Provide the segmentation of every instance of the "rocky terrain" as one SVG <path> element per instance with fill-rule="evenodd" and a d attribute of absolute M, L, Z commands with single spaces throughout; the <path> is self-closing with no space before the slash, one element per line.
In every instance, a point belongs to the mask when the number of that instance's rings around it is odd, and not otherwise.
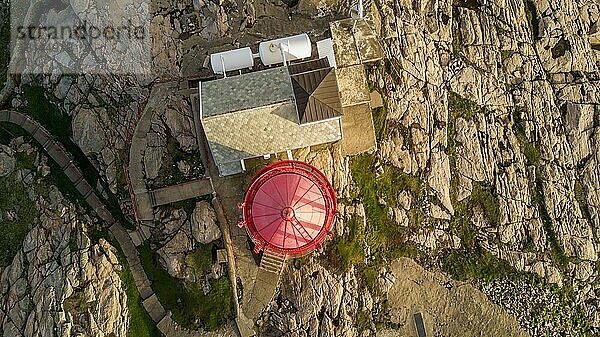
<path fill-rule="evenodd" d="M 53 335 L 68 336 L 124 336 L 128 330 L 129 318 L 127 299 L 119 274 L 122 269 L 117 258 L 115 249 L 104 238 L 94 243 L 88 230 L 97 226 L 94 220 L 82 214 L 81 210 L 62 196 L 55 186 L 48 186 L 44 179 L 49 173 L 49 168 L 45 164 L 47 160 L 20 137 L 12 142 L 10 147 L 2 145 L 2 171 L 0 175 L 16 184 L 23 182 L 26 193 L 35 207 L 27 212 L 34 212 L 38 215 L 30 225 L 30 230 L 26 234 L 11 263 L 4 268 L 0 268 L 0 333 L 4 336 L 49 336 Z M 21 168 L 18 158 L 24 154 L 35 157 L 36 169 Z M 16 209 L 3 209 L 2 214 L 7 217 L 27 216 L 17 208 L 27 206 L 22 202 Z"/>
<path fill-rule="evenodd" d="M 376 1 L 372 16 L 381 22 L 379 29 L 387 58 L 385 63 L 370 72 L 370 79 L 386 98 L 385 124 L 376 155 L 375 178 L 397 168 L 417 186 L 403 188 L 395 194 L 393 204 L 382 193 L 377 207 L 385 209 L 398 226 L 406 227 L 405 242 L 416 243 L 434 263 L 449 271 L 441 259 L 449 252 L 491 254 L 517 270 L 533 273 L 573 295 L 564 303 L 550 290 L 532 281 L 486 284 L 481 288 L 491 299 L 518 317 L 521 327 L 533 336 L 566 334 L 591 335 L 598 332 L 597 285 L 599 158 L 600 110 L 598 104 L 600 54 L 597 43 L 599 8 L 595 2 L 496 1 L 414 2 Z M 294 318 L 309 312 L 318 312 L 323 324 L 330 324 L 325 335 L 354 335 L 357 331 L 348 327 L 362 307 L 360 291 L 343 297 L 350 304 L 338 307 L 339 296 L 330 295 L 328 288 L 304 287 L 312 280 L 292 278 L 290 288 L 297 292 L 283 291 L 273 312 L 291 314 L 291 319 L 275 316 L 266 328 L 291 336 L 323 332 L 321 325 Z M 344 196 L 353 188 L 347 174 L 351 167 L 330 152 L 314 161 L 319 167 L 326 167 L 338 191 Z M 345 273 L 331 282 L 350 290 L 357 279 L 352 273 Z M 366 261 L 371 257 L 369 243 L 363 243 Z M 337 233 L 349 239 L 354 235 L 346 229 Z M 374 309 L 367 321 L 380 321 Z M 312 305 L 325 302 L 321 310 Z M 414 214 L 420 215 L 418 224 L 414 222 Z M 371 205 L 366 205 L 368 221 Z M 569 313 L 564 307 L 576 308 Z M 463 264 L 471 263 L 465 256 Z"/>
<path fill-rule="evenodd" d="M 281 291 L 261 325 L 264 335 L 307 336 L 397 335 L 408 330 L 408 312 L 422 310 L 427 322 L 449 319 L 436 304 L 475 299 L 466 306 L 481 317 L 502 316 L 485 327 L 507 331 L 505 335 L 564 335 L 591 336 L 599 333 L 598 232 L 600 225 L 600 5 L 593 1 L 498 0 L 408 1 L 377 0 L 369 3 L 368 17 L 381 38 L 386 60 L 369 69 L 370 84 L 385 98 L 385 108 L 375 112 L 379 145 L 372 157 L 343 158 L 335 146 L 300 157 L 323 169 L 340 195 L 344 220 L 335 225 L 336 239 L 326 246 L 325 256 L 305 258 L 290 265 L 283 275 Z M 79 76 L 57 73 L 47 76 L 23 75 L 9 105 L 15 108 L 22 106 L 23 85 L 42 85 L 49 99 L 72 119 L 72 138 L 108 183 L 114 194 L 127 190 L 122 174 L 130 139 L 154 83 L 185 77 L 201 78 L 209 76 L 206 58 L 208 52 L 242 46 L 262 39 L 305 31 L 318 38 L 327 32 L 327 22 L 348 12 L 350 1 L 301 1 L 297 4 L 283 1 L 200 1 L 174 2 L 155 1 L 151 3 L 152 74 L 132 76 L 100 74 Z M 129 315 L 114 253 L 107 241 L 92 242 L 85 230 L 94 222 L 82 215 L 52 187 L 45 197 L 31 186 L 30 169 L 18 168 L 14 156 L 20 145 L 0 151 L 0 176 L 25 182 L 39 214 L 10 266 L 2 270 L 0 320 L 4 335 L 43 335 L 55 328 L 63 335 L 82 333 L 125 336 Z M 144 158 L 145 178 L 159 182 L 162 169 L 175 167 L 184 177 L 198 177 L 202 172 L 189 172 L 192 161 L 169 161 L 175 147 L 190 157 L 196 150 L 188 98 L 173 96 L 164 120 L 152 119 L 153 140 Z M 196 242 L 205 243 L 220 237 L 209 209 L 198 203 L 192 215 L 173 210 L 156 212 L 155 218 L 164 224 L 161 254 L 163 267 L 178 278 L 191 279 L 194 275 L 181 261 Z M 421 294 L 432 298 L 431 303 L 419 303 L 402 284 L 419 279 L 432 287 Z M 342 247 L 356 254 L 347 268 L 340 268 L 327 252 L 343 252 Z M 471 335 L 461 327 L 430 324 L 435 334 Z M 425 270 L 400 256 L 409 256 L 432 271 Z M 459 285 L 449 280 L 448 275 L 470 281 Z M 14 212 L 2 209 L 2 217 L 14 217 Z M 380 188 L 376 198 L 371 198 L 373 185 Z M 48 168 L 40 164 L 37 174 L 43 175 Z M 363 176 L 380 183 L 366 185 Z M 379 245 L 383 233 L 392 238 Z M 509 270 L 510 278 L 495 271 Z M 79 2 L 71 1 L 72 8 L 81 8 Z"/>
<path fill-rule="evenodd" d="M 187 215 L 184 209 L 166 209 L 160 210 L 160 226 L 154 229 L 152 237 L 159 247 L 157 252 L 160 257 L 160 261 L 163 266 L 168 272 L 172 276 L 192 282 L 196 282 L 194 270 L 186 262 L 186 257 L 200 244 L 208 244 L 220 238 L 221 234 L 220 230 L 216 222 L 216 215 L 211 205 L 205 201 L 198 201 L 191 214 Z"/>

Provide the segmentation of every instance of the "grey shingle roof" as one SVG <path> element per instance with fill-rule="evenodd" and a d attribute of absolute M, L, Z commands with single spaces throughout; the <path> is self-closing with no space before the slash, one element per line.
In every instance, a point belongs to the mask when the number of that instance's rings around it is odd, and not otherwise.
<path fill-rule="evenodd" d="M 290 77 L 287 71 L 284 67 L 270 69 L 243 74 L 201 83 L 202 87 L 202 113 L 204 117 L 209 117 L 236 111 L 254 108 L 294 99 Z"/>
<path fill-rule="evenodd" d="M 295 105 L 293 101 L 288 101 L 262 107 L 244 110 L 232 113 L 203 118 L 203 126 L 213 157 L 221 175 L 232 174 L 239 166 L 240 160 L 267 154 L 277 153 L 309 146 L 338 141 L 342 135 L 340 118 L 306 125 L 299 124 Z"/>

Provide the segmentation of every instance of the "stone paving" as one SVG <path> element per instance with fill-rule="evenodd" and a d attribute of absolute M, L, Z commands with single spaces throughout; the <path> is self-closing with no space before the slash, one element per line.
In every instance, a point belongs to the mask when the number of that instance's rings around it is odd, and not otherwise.
<path fill-rule="evenodd" d="M 376 33 L 368 20 L 356 20 L 350 18 L 331 22 L 330 27 L 337 67 L 345 67 L 373 62 L 382 59 L 383 52 L 379 40 Z"/>
<path fill-rule="evenodd" d="M 341 147 L 342 155 L 346 156 L 350 156 L 374 150 L 376 149 L 376 136 L 370 107 L 368 103 L 365 103 L 357 105 L 342 107 L 343 114 L 342 119 L 343 132 L 345 136 L 341 142 Z"/>

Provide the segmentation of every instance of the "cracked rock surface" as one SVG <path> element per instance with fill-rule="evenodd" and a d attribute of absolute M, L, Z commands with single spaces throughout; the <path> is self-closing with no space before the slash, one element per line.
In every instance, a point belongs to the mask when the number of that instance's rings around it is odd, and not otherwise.
<path fill-rule="evenodd" d="M 409 230 L 404 242 L 413 242 L 433 260 L 453 251 L 464 251 L 467 245 L 475 245 L 481 254 L 490 254 L 519 271 L 531 273 L 548 283 L 577 290 L 567 304 L 534 281 L 496 281 L 479 287 L 490 299 L 518 318 L 521 329 L 533 336 L 567 334 L 594 335 L 600 329 L 597 279 L 600 179 L 600 56 L 598 38 L 600 7 L 596 1 L 453 1 L 382 1 L 374 1 L 374 26 L 381 36 L 386 59 L 381 66 L 369 70 L 369 79 L 386 99 L 386 126 L 375 155 L 378 166 L 390 165 L 422 183 L 421 197 L 416 198 L 413 191 L 403 190 L 392 208 L 380 200 L 390 219 Z M 290 268 L 287 280 L 293 284 L 283 287 L 267 327 L 291 336 L 310 334 L 340 336 L 373 334 L 376 328 L 363 325 L 357 306 L 335 309 L 339 299 L 321 290 L 321 272 L 314 278 L 297 278 L 297 271 Z M 315 164 L 329 173 L 337 192 L 343 195 L 355 185 L 351 178 L 340 180 L 349 169 L 319 155 Z M 457 224 L 464 219 L 473 232 L 468 243 Z M 565 322 L 579 320 L 580 313 L 591 327 L 579 330 Z M 493 206 L 464 206 L 482 198 L 482 190 Z M 353 320 L 362 322 L 347 329 L 347 318 L 342 312 L 354 312 Z M 316 313 L 320 323 L 307 323 L 302 318 L 307 313 Z M 337 234 L 347 239 L 349 231 L 339 224 L 335 228 Z M 410 215 L 416 212 L 425 213 L 416 224 Z M 389 279 L 384 294 L 399 282 Z M 357 215 L 364 216 L 363 205 L 355 205 Z M 567 312 L 560 307 L 577 306 L 579 311 Z M 325 301 L 324 311 L 313 307 Z M 374 312 L 366 321 L 378 321 Z M 291 321 L 279 318 L 286 311 Z M 362 247 L 368 260 L 370 247 Z M 281 321 L 298 328 L 289 330 Z M 322 328 L 330 322 L 332 329 Z M 393 329 L 385 333 L 396 336 Z M 535 301 L 536 308 L 527 308 Z M 336 285 L 343 281 L 330 280 Z"/>
<path fill-rule="evenodd" d="M 29 196 L 40 215 L 32 224 L 12 262 L 0 272 L 0 333 L 4 336 L 125 336 L 129 325 L 127 298 L 119 273 L 123 270 L 117 258 L 115 249 L 104 238 L 94 243 L 88 233 L 89 226 L 96 226 L 89 217 L 79 215 L 80 211 L 73 204 L 66 200 L 54 186 L 50 186 L 47 195 L 38 195 L 36 181 L 32 178 L 23 180 Z M 26 169 L 19 169 L 7 178 L 20 179 L 27 175 L 37 175 Z M 14 143 L 13 152 L 31 151 L 31 146 L 21 142 Z M 37 168 L 38 175 L 48 170 L 44 159 Z"/>

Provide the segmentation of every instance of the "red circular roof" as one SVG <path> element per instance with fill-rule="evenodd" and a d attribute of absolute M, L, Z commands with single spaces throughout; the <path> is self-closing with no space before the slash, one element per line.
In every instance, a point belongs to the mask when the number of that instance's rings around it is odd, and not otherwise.
<path fill-rule="evenodd" d="M 335 219 L 336 207 L 336 199 L 334 190 L 325 176 L 315 167 L 306 163 L 298 161 L 286 160 L 269 165 L 256 175 L 247 190 L 243 206 L 243 212 L 244 220 L 241 224 L 245 226 L 250 237 L 256 245 L 255 250 L 267 249 L 286 254 L 300 254 L 316 248 L 320 250 L 322 242 L 329 235 Z"/>

